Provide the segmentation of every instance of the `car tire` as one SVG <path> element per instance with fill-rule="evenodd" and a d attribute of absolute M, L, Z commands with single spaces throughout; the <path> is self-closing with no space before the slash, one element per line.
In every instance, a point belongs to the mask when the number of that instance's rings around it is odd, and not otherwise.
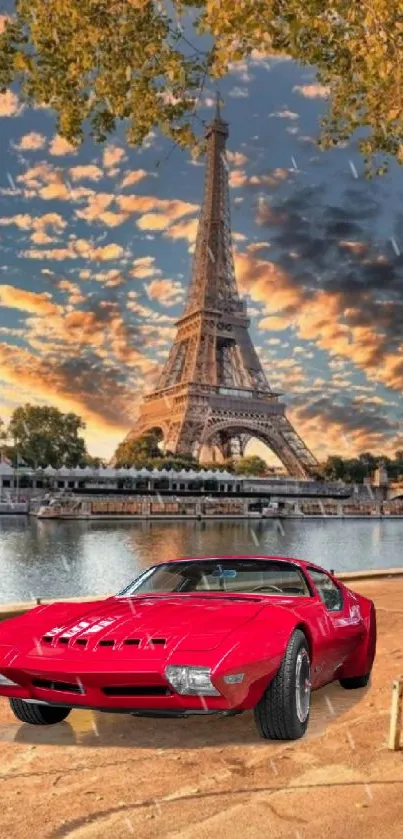
<path fill-rule="evenodd" d="M 309 646 L 305 634 L 300 630 L 295 630 L 289 641 L 284 658 L 276 675 L 266 689 L 261 699 L 254 709 L 254 715 L 256 726 L 262 738 L 274 740 L 295 740 L 301 738 L 306 732 L 309 720 L 311 687 Z"/>
<path fill-rule="evenodd" d="M 370 678 L 370 673 L 366 674 L 367 675 L 356 677 L 352 677 L 339 680 L 340 685 L 345 689 L 349 690 L 350 689 L 357 689 L 366 687 L 368 685 Z"/>
<path fill-rule="evenodd" d="M 26 702 L 22 699 L 10 698 L 9 703 L 14 715 L 22 722 L 34 725 L 51 725 L 56 724 L 64 720 L 70 712 L 72 708 L 57 706 L 50 706 L 39 704 Z"/>

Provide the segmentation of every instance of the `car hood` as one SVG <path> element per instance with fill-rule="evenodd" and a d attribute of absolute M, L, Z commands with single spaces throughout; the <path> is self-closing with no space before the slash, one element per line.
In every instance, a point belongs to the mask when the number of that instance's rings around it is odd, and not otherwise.
<path fill-rule="evenodd" d="M 166 656 L 174 650 L 213 650 L 231 633 L 253 619 L 265 606 L 264 599 L 235 597 L 197 595 L 116 597 L 90 603 L 62 603 L 39 607 L 21 617 L 4 623 L 0 631 L 0 645 L 13 645 L 20 653 L 36 657 L 65 658 L 81 656 L 92 650 L 100 658 L 109 658 L 118 651 L 132 655 L 135 648 L 140 653 L 146 651 Z"/>

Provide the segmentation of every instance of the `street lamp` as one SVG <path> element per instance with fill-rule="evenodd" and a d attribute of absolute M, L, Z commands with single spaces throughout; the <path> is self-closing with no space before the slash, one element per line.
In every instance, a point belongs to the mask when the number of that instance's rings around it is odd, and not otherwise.
<path fill-rule="evenodd" d="M 17 504 L 19 501 L 19 472 L 18 468 L 19 464 L 19 458 L 17 441 L 15 435 L 13 438 L 14 446 L 16 461 L 16 466 L 14 469 L 14 486 L 16 482 L 16 489 L 17 493 L 16 502 Z"/>

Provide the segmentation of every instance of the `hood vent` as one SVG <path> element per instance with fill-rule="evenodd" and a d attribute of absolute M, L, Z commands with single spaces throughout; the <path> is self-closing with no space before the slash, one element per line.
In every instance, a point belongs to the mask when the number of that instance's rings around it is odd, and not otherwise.
<path fill-rule="evenodd" d="M 148 637 L 146 638 L 126 638 L 121 644 L 115 639 L 107 639 L 101 640 L 97 643 L 97 647 L 109 648 L 113 648 L 117 646 L 124 647 L 124 646 L 141 647 L 145 649 L 155 647 L 165 647 L 168 639 L 159 637 L 152 638 Z M 48 645 L 54 643 L 62 645 L 70 645 L 79 646 L 83 648 L 87 647 L 90 639 L 88 638 L 72 638 L 68 636 L 60 636 L 58 639 L 50 635 L 44 635 L 41 640 Z"/>

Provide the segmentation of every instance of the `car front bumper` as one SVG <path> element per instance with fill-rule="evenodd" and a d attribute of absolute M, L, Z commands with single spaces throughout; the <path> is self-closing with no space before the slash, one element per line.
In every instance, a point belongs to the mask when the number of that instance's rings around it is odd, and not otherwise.
<path fill-rule="evenodd" d="M 9 679 L 14 680 L 19 684 L 13 686 L 0 685 L 0 696 L 20 699 L 31 702 L 118 713 L 130 713 L 142 715 L 185 716 L 192 714 L 225 713 L 238 709 L 244 704 L 249 691 L 246 685 L 233 685 L 225 686 L 225 692 L 217 696 L 191 695 L 180 695 L 173 690 L 161 672 L 152 671 L 135 673 L 109 672 L 73 673 L 55 669 L 49 670 L 26 669 L 5 673 Z"/>
<path fill-rule="evenodd" d="M 26 655 L 11 651 L 0 663 L 0 673 L 17 684 L 8 686 L 0 684 L 0 696 L 75 708 L 90 709 L 118 713 L 180 715 L 235 712 L 253 708 L 259 700 L 266 686 L 275 673 L 279 665 L 280 657 L 261 658 L 246 664 L 237 663 L 231 668 L 221 666 L 211 680 L 220 695 L 189 694 L 185 695 L 177 693 L 164 676 L 167 663 L 185 666 L 205 666 L 207 657 L 204 652 L 188 653 L 178 662 L 154 655 L 142 657 L 135 662 L 130 660 L 118 661 L 105 660 L 93 669 L 89 669 L 81 658 L 54 657 L 32 654 Z M 244 675 L 241 684 L 226 683 L 227 675 L 241 671 Z"/>

